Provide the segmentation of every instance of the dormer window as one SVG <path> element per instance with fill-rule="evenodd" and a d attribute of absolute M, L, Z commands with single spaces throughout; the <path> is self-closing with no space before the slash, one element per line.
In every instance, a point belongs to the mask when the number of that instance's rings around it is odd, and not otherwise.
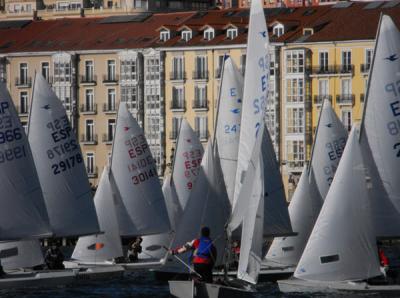
<path fill-rule="evenodd" d="M 215 32 L 213 28 L 209 28 L 205 30 L 204 33 L 204 39 L 207 40 L 212 40 L 215 36 Z"/>
<path fill-rule="evenodd" d="M 160 31 L 160 40 L 164 42 L 170 39 L 170 31 L 166 30 L 162 30 L 164 31 Z"/>
<path fill-rule="evenodd" d="M 181 37 L 183 41 L 184 39 L 187 43 L 192 37 L 192 31 L 188 30 L 183 31 L 181 33 Z"/>
<path fill-rule="evenodd" d="M 280 24 L 276 25 L 273 29 L 273 34 L 277 36 L 278 37 L 279 37 L 284 34 L 284 28 L 282 24 Z"/>
<path fill-rule="evenodd" d="M 315 31 L 311 28 L 304 28 L 303 31 L 303 35 L 308 36 L 312 35 L 314 32 L 312 31 Z"/>
<path fill-rule="evenodd" d="M 231 39 L 231 40 L 237 37 L 238 35 L 238 29 L 236 28 L 230 28 L 228 29 L 227 30 L 227 38 Z"/>

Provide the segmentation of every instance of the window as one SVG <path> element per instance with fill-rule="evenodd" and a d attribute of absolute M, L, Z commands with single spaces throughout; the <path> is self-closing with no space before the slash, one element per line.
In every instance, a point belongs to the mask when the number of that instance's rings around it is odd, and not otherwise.
<path fill-rule="evenodd" d="M 319 52 L 319 71 L 322 72 L 327 72 L 328 70 L 328 52 L 326 51 L 323 51 Z"/>
<path fill-rule="evenodd" d="M 207 90 L 206 86 L 195 86 L 195 98 L 193 107 L 196 108 L 206 108 L 207 106 Z"/>
<path fill-rule="evenodd" d="M 222 70 L 224 62 L 224 59 L 225 55 L 221 55 L 217 57 L 219 58 L 218 59 L 216 73 L 216 78 L 220 78 L 222 74 Z"/>
<path fill-rule="evenodd" d="M 86 155 L 86 164 L 87 172 L 90 176 L 91 173 L 92 175 L 95 174 L 95 156 L 93 152 L 87 152 Z"/>
<path fill-rule="evenodd" d="M 85 92 L 85 105 L 83 111 L 88 112 L 94 111 L 94 90 L 92 89 L 86 89 Z"/>
<path fill-rule="evenodd" d="M 303 73 L 304 71 L 304 52 L 302 51 L 291 51 L 286 53 L 286 72 L 289 73 Z"/>
<path fill-rule="evenodd" d="M 170 39 L 170 31 L 168 30 L 162 30 L 164 31 L 160 31 L 160 40 L 164 42 Z"/>
<path fill-rule="evenodd" d="M 209 28 L 205 30 L 204 33 L 204 39 L 207 40 L 211 40 L 215 37 L 215 33 L 214 29 L 210 28 Z"/>
<path fill-rule="evenodd" d="M 144 7 L 144 3 L 143 2 L 145 1 L 139 0 L 135 0 L 135 8 L 140 8 Z"/>
<path fill-rule="evenodd" d="M 116 61 L 114 60 L 108 60 L 107 63 L 107 80 L 110 81 L 115 81 L 116 79 Z"/>
<path fill-rule="evenodd" d="M 106 111 L 116 111 L 116 93 L 115 89 L 108 89 L 107 96 L 107 107 Z"/>
<path fill-rule="evenodd" d="M 304 131 L 304 109 L 302 108 L 287 108 L 287 116 L 286 114 L 287 120 L 287 133 L 303 133 Z"/>
<path fill-rule="evenodd" d="M 342 52 L 342 72 L 348 72 L 352 70 L 351 61 L 351 51 L 347 50 L 343 51 Z"/>
<path fill-rule="evenodd" d="M 208 136 L 207 125 L 207 116 L 202 116 L 198 117 L 195 117 L 195 131 L 198 136 L 200 139 L 201 140 L 207 140 Z"/>
<path fill-rule="evenodd" d="M 227 30 L 227 38 L 231 39 L 231 40 L 237 37 L 238 35 L 238 29 L 236 28 L 230 28 L 228 29 Z"/>
<path fill-rule="evenodd" d="M 245 73 L 246 63 L 246 54 L 242 54 L 240 58 L 240 66 L 242 75 L 246 74 Z"/>
<path fill-rule="evenodd" d="M 289 140 L 291 141 L 287 141 L 287 160 L 290 162 L 294 162 L 293 165 L 295 167 L 301 167 L 303 166 L 302 162 L 304 161 L 305 154 L 304 156 L 304 141 L 300 140 Z"/>
<path fill-rule="evenodd" d="M 181 36 L 182 40 L 185 40 L 186 42 L 190 40 L 192 37 L 192 31 L 188 30 L 183 31 L 181 32 Z"/>
<path fill-rule="evenodd" d="M 352 126 L 352 110 L 350 109 L 343 109 L 341 113 L 341 119 L 343 124 L 348 131 L 350 131 Z"/>
<path fill-rule="evenodd" d="M 23 128 L 26 134 L 28 133 L 28 122 L 26 121 L 21 121 L 21 125 Z"/>
<path fill-rule="evenodd" d="M 318 94 L 321 96 L 325 96 L 329 95 L 329 81 L 327 80 L 319 80 L 318 83 Z"/>
<path fill-rule="evenodd" d="M 94 79 L 94 68 L 93 61 L 92 61 L 88 60 L 90 61 L 85 61 L 85 82 L 92 82 Z"/>
<path fill-rule="evenodd" d="M 73 80 L 72 79 L 71 72 L 72 74 L 71 67 L 71 62 L 55 62 L 54 65 L 54 82 L 70 82 Z"/>
<path fill-rule="evenodd" d="M 48 81 L 49 81 L 49 62 L 42 62 L 41 65 L 41 73 L 44 78 Z"/>
<path fill-rule="evenodd" d="M 20 93 L 20 108 L 19 110 L 20 114 L 28 114 L 28 93 L 25 91 L 24 91 Z"/>
<path fill-rule="evenodd" d="M 127 80 L 136 80 L 136 60 L 122 60 L 121 63 L 121 79 L 126 81 Z"/>
<path fill-rule="evenodd" d="M 27 85 L 28 83 L 28 67 L 27 63 L 21 63 L 20 66 L 19 79 L 20 85 Z"/>
<path fill-rule="evenodd" d="M 85 141 L 93 141 L 95 140 L 94 133 L 94 120 L 90 119 L 87 119 L 85 122 Z"/>
<path fill-rule="evenodd" d="M 176 139 L 178 135 L 179 130 L 182 119 L 181 117 L 173 117 L 172 120 L 172 128 L 170 138 L 172 139 Z"/>
<path fill-rule="evenodd" d="M 108 119 L 107 128 L 107 141 L 112 141 L 114 137 L 116 121 L 115 119 Z"/>
<path fill-rule="evenodd" d="M 278 37 L 279 37 L 284 34 L 284 28 L 282 24 L 281 24 L 274 26 L 273 30 L 273 34 L 277 36 Z"/>
<path fill-rule="evenodd" d="M 173 57 L 172 62 L 172 70 L 171 79 L 180 80 L 184 79 L 184 62 L 183 57 Z"/>
<path fill-rule="evenodd" d="M 208 78 L 207 63 L 207 57 L 205 56 L 197 56 L 195 59 L 195 70 L 193 78 L 196 79 L 206 79 Z"/>
<path fill-rule="evenodd" d="M 157 58 L 150 58 L 146 59 L 146 79 L 149 80 L 159 80 L 160 78 L 160 70 L 159 61 L 161 61 Z"/>
<path fill-rule="evenodd" d="M 121 86 L 121 100 L 122 102 L 126 102 L 129 109 L 138 109 L 137 96 L 137 90 L 135 86 Z"/>
<path fill-rule="evenodd" d="M 297 103 L 304 102 L 304 94 L 303 96 L 304 88 L 304 80 L 300 78 L 296 79 L 287 79 L 286 82 L 287 98 L 287 102 Z"/>
<path fill-rule="evenodd" d="M 373 50 L 371 49 L 366 49 L 365 52 L 365 64 L 364 71 L 367 72 L 368 72 L 371 66 L 373 55 Z"/>
<path fill-rule="evenodd" d="M 350 95 L 351 93 L 351 79 L 342 79 L 341 82 L 341 94 L 344 95 Z"/>
<path fill-rule="evenodd" d="M 1 59 L 0 60 L 0 82 L 6 82 L 6 68 L 5 61 Z"/>
<path fill-rule="evenodd" d="M 172 89 L 172 101 L 171 108 L 174 109 L 183 109 L 184 107 L 184 91 L 183 87 L 175 87 L 175 85 Z"/>

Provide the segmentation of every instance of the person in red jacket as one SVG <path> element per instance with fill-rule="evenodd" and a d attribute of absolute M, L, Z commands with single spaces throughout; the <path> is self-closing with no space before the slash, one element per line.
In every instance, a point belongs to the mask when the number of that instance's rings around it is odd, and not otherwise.
<path fill-rule="evenodd" d="M 201 237 L 188 242 L 183 246 L 170 251 L 171 255 L 183 253 L 189 250 L 193 251 L 192 263 L 195 271 L 202 277 L 201 280 L 208 283 L 212 283 L 212 270 L 216 260 L 217 252 L 213 242 L 210 237 L 210 229 L 207 227 L 203 227 L 201 230 Z"/>
<path fill-rule="evenodd" d="M 386 278 L 388 270 L 389 270 L 389 261 L 387 257 L 384 253 L 383 249 L 379 247 L 378 249 L 380 264 L 380 268 L 381 272 L 384 276 Z"/>

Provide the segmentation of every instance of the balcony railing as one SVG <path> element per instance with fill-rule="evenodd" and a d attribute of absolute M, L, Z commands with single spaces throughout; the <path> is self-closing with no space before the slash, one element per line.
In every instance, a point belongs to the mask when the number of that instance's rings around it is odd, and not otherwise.
<path fill-rule="evenodd" d="M 343 74 L 344 73 L 353 73 L 354 67 L 354 65 L 344 64 L 345 65 L 340 65 L 339 70 L 339 72 Z"/>
<path fill-rule="evenodd" d="M 104 75 L 103 76 L 103 83 L 117 83 L 119 80 L 119 76 L 115 74 L 106 74 Z"/>
<path fill-rule="evenodd" d="M 19 77 L 15 79 L 15 85 L 19 87 L 31 87 L 32 83 L 32 81 L 31 77 Z"/>
<path fill-rule="evenodd" d="M 170 80 L 185 80 L 186 78 L 186 72 L 184 71 L 172 71 L 174 72 L 170 72 Z"/>
<path fill-rule="evenodd" d="M 108 134 L 103 134 L 102 139 L 103 142 L 106 143 L 112 143 L 113 139 L 113 134 L 110 134 L 106 133 Z"/>
<path fill-rule="evenodd" d="M 94 167 L 88 167 L 86 168 L 88 177 L 91 178 L 96 178 L 98 175 L 98 167 L 96 166 Z"/>
<path fill-rule="evenodd" d="M 341 94 L 336 96 L 336 102 L 339 104 L 349 104 L 354 105 L 354 101 L 355 97 L 354 94 Z"/>
<path fill-rule="evenodd" d="M 371 63 L 367 63 L 369 64 L 361 64 L 361 65 L 360 69 L 362 73 L 368 73 L 370 69 L 371 65 Z"/>
<path fill-rule="evenodd" d="M 91 145 L 96 145 L 97 143 L 97 134 L 82 134 L 80 140 L 80 141 L 82 144 Z"/>
<path fill-rule="evenodd" d="M 116 113 L 117 109 L 117 107 L 115 103 L 114 104 L 106 103 L 103 106 L 103 112 L 108 113 Z"/>
<path fill-rule="evenodd" d="M 97 112 L 97 104 L 92 104 L 86 105 L 88 104 L 82 104 L 80 107 L 80 112 L 86 114 L 96 114 Z"/>
<path fill-rule="evenodd" d="M 287 165 L 290 169 L 302 169 L 304 166 L 304 161 L 289 161 L 288 160 Z"/>
<path fill-rule="evenodd" d="M 334 74 L 336 71 L 335 66 L 331 65 L 322 65 L 318 66 L 312 67 L 312 74 L 321 75 L 325 75 Z"/>
<path fill-rule="evenodd" d="M 174 140 L 176 140 L 178 135 L 178 130 L 172 130 L 174 131 L 170 131 L 169 135 L 169 139 Z"/>
<path fill-rule="evenodd" d="M 97 75 L 81 75 L 80 78 L 80 83 L 83 84 L 96 84 L 97 80 Z"/>
<path fill-rule="evenodd" d="M 193 74 L 192 78 L 195 80 L 208 80 L 209 76 L 209 72 L 208 71 L 200 70 L 196 70 L 192 72 L 194 73 Z"/>
<path fill-rule="evenodd" d="M 194 99 L 192 102 L 192 108 L 195 109 L 208 109 L 208 101 L 205 99 Z"/>
<path fill-rule="evenodd" d="M 197 136 L 198 136 L 201 141 L 207 140 L 208 138 L 208 131 L 206 130 L 196 130 L 195 132 Z"/>
<path fill-rule="evenodd" d="M 330 95 L 315 95 L 314 98 L 314 103 L 317 104 L 322 104 L 325 99 L 328 99 L 331 103 L 332 101 L 332 96 Z"/>
<path fill-rule="evenodd" d="M 28 115 L 29 111 L 29 109 L 28 105 L 23 105 L 21 106 L 16 106 L 16 108 L 19 114 L 22 115 Z"/>
<path fill-rule="evenodd" d="M 177 99 L 170 101 L 170 105 L 171 109 L 178 110 L 185 110 L 185 101 L 183 100 L 175 100 Z"/>

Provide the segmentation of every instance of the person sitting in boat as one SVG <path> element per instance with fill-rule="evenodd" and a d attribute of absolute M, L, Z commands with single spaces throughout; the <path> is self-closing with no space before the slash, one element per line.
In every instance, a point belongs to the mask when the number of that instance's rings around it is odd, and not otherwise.
<path fill-rule="evenodd" d="M 210 237 L 210 229 L 207 227 L 203 227 L 201 230 L 201 237 L 197 239 L 194 239 L 183 246 L 169 251 L 173 255 L 183 253 L 189 250 L 193 250 L 192 264 L 193 262 L 194 271 L 198 273 L 202 277 L 201 280 L 207 283 L 212 283 L 212 270 L 216 261 L 217 253 L 216 249 Z"/>
<path fill-rule="evenodd" d="M 380 270 L 384 277 L 387 278 L 387 273 L 389 269 L 389 261 L 382 248 L 380 246 L 378 249 L 380 264 Z"/>
<path fill-rule="evenodd" d="M 232 258 L 231 269 L 236 269 L 238 268 L 240 252 L 240 243 L 238 240 L 234 240 L 232 243 L 231 251 L 232 255 Z"/>
<path fill-rule="evenodd" d="M 53 243 L 47 251 L 46 251 L 44 259 L 48 269 L 55 270 L 65 269 L 65 268 L 63 264 L 64 259 L 64 255 L 56 244 L 57 243 Z"/>
<path fill-rule="evenodd" d="M 141 244 L 143 240 L 141 237 L 136 237 L 134 241 L 129 245 L 127 256 L 129 262 L 137 262 L 138 260 L 138 254 L 142 252 L 142 249 Z"/>

